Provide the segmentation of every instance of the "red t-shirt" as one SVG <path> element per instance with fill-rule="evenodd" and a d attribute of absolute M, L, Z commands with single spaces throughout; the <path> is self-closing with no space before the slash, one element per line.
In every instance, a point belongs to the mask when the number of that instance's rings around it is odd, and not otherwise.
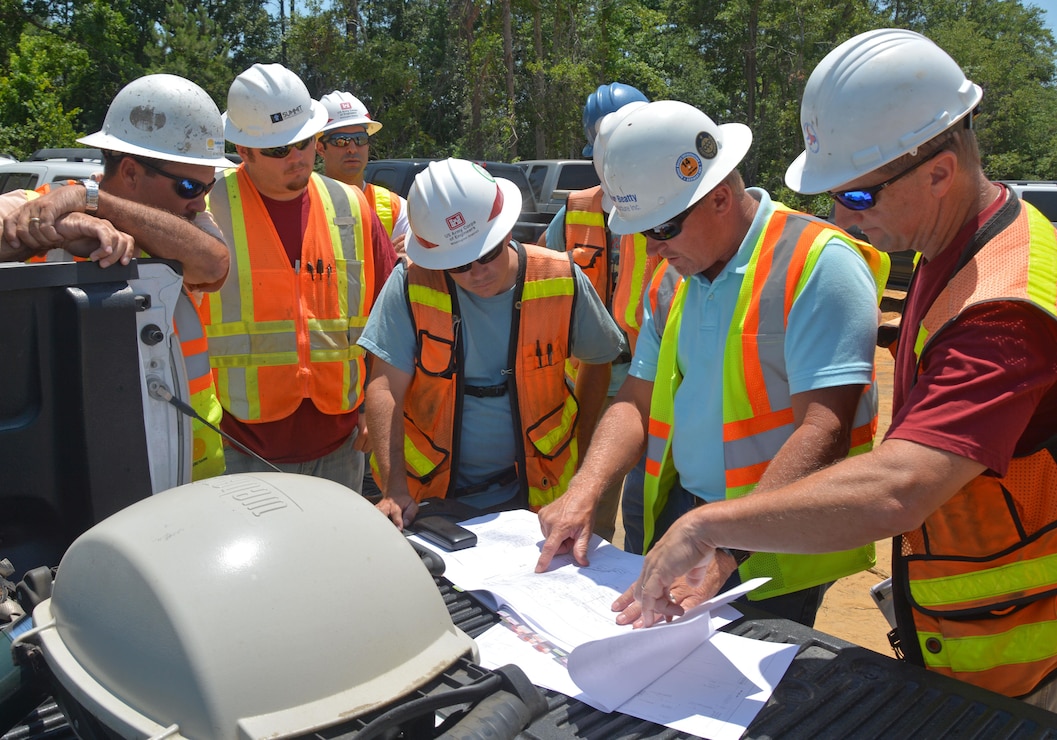
<path fill-rule="evenodd" d="M 299 463 L 316 459 L 332 452 L 343 444 L 356 427 L 358 420 L 358 411 L 338 415 L 325 414 L 317 409 L 311 399 L 304 399 L 300 406 L 290 416 L 274 422 L 262 423 L 244 423 L 225 413 L 221 425 L 222 430 L 266 459 L 275 463 Z M 308 223 L 310 202 L 307 191 L 298 198 L 287 201 L 277 201 L 261 196 L 292 265 L 300 258 L 304 233 Z M 391 242 L 374 211 L 369 210 L 372 221 L 372 237 L 371 250 L 374 267 L 374 284 L 370 286 L 373 304 L 398 259 Z"/>
<path fill-rule="evenodd" d="M 969 239 L 1005 204 L 1006 190 L 996 202 L 969 223 L 935 259 L 919 264 L 904 310 L 900 343 L 896 358 L 893 403 L 893 421 L 885 438 L 911 441 L 974 460 L 1000 476 L 1006 475 L 1011 457 L 1032 451 L 1052 436 L 1057 415 L 1057 323 L 1038 308 L 1019 302 L 988 303 L 968 308 L 933 341 L 924 355 L 915 381 L 914 338 L 923 316 L 952 276 Z"/>

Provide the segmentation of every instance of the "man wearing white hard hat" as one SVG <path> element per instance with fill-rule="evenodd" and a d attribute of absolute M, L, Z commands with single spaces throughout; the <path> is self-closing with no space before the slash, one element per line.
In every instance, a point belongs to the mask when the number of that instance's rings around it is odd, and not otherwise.
<path fill-rule="evenodd" d="M 137 252 L 181 262 L 187 297 L 175 306 L 175 322 L 189 376 L 190 406 L 213 426 L 220 424 L 221 414 L 209 366 L 205 336 L 192 304 L 198 291 L 217 291 L 228 275 L 229 259 L 220 230 L 206 209 L 206 197 L 214 183 L 215 169 L 234 166 L 224 155 L 225 145 L 221 115 L 217 105 L 201 87 L 181 77 L 157 73 L 136 79 L 118 92 L 108 109 L 101 130 L 77 141 L 103 150 L 104 166 L 101 181 L 88 180 L 59 187 L 44 186 L 35 193 L 20 190 L 9 196 L 29 201 L 4 221 L 4 238 L 32 251 L 47 252 L 47 260 L 63 259 L 62 252 L 49 250 L 66 246 L 78 256 L 90 256 L 66 241 L 63 223 L 72 217 L 88 215 L 132 237 L 128 242 L 114 237 L 112 244 L 129 246 L 118 255 L 104 245 L 91 257 L 106 267 L 117 259 L 126 264 Z M 192 477 L 196 480 L 225 472 L 221 436 L 198 419 L 193 419 Z"/>
<path fill-rule="evenodd" d="M 916 249 L 921 256 L 904 308 L 895 361 L 893 419 L 885 440 L 871 452 L 830 467 L 780 490 L 697 510 L 676 525 L 647 558 L 637 592 L 648 622 L 673 612 L 665 598 L 670 582 L 709 560 L 716 546 L 796 552 L 819 552 L 893 537 L 893 604 L 898 649 L 909 661 L 988 689 L 1057 711 L 1057 465 L 1054 460 L 1057 390 L 1057 233 L 1044 215 L 983 173 L 972 122 L 983 93 L 945 52 L 924 36 L 902 29 L 878 29 L 845 41 L 822 60 L 807 82 L 800 112 L 806 150 L 787 168 L 786 183 L 804 193 L 828 192 L 836 202 L 837 223 L 859 226 L 882 250 Z"/>
<path fill-rule="evenodd" d="M 450 159 L 434 162 L 416 176 L 408 198 L 412 235 L 406 247 L 412 266 L 397 265 L 359 341 L 374 357 L 366 404 L 379 471 L 376 479 L 385 496 L 378 506 L 399 527 L 411 523 L 423 498 L 450 498 L 482 511 L 539 507 L 562 495 L 588 441 L 606 392 L 607 365 L 623 350 L 622 336 L 587 279 L 567 255 L 513 241 L 510 234 L 520 212 L 521 194 L 514 182 L 493 177 L 471 161 Z M 572 356 L 583 362 L 574 391 L 565 382 L 565 360 Z"/>
<path fill-rule="evenodd" d="M 889 263 L 880 254 L 827 223 L 786 208 L 760 189 L 745 187 L 737 168 L 753 141 L 748 127 L 735 123 L 716 125 L 706 114 L 682 102 L 661 101 L 644 105 L 614 121 L 604 120 L 603 181 L 614 206 L 608 224 L 614 233 L 643 233 L 649 252 L 668 260 L 655 274 L 629 377 L 596 431 L 597 440 L 565 498 L 539 513 L 546 540 L 537 570 L 546 569 L 553 554 L 571 546 L 576 559 L 584 564 L 593 503 L 611 480 L 627 471 L 647 451 L 643 514 L 644 545 L 648 548 L 682 514 L 727 499 L 768 490 L 870 447 L 876 426 L 877 398 L 872 378 L 879 302 Z M 730 551 L 715 561 L 711 587 L 766 575 L 772 579 L 749 595 L 765 610 L 810 626 L 831 582 L 874 565 L 873 545 L 808 557 Z M 669 591 L 686 607 L 711 595 L 679 582 Z M 633 608 L 620 616 L 624 622 L 638 616 Z M 625 597 L 616 607 L 634 606 Z"/>
<path fill-rule="evenodd" d="M 402 253 L 407 235 L 410 230 L 407 218 L 405 199 L 383 187 L 363 181 L 370 150 L 369 138 L 382 129 L 383 124 L 372 119 L 363 103 L 349 92 L 335 91 L 322 97 L 320 101 L 328 112 L 328 120 L 316 145 L 317 153 L 323 158 L 325 175 L 360 188 L 390 237 L 397 252 Z"/>
<path fill-rule="evenodd" d="M 313 173 L 316 138 L 328 119 L 325 108 L 313 99 L 298 76 L 280 64 L 255 64 L 236 78 L 229 89 L 224 131 L 244 161 L 220 179 L 210 198 L 210 208 L 226 236 L 233 272 L 223 289 L 207 297 L 199 310 L 209 338 L 211 360 L 224 413 L 223 430 L 264 460 L 231 447 L 225 449 L 229 473 L 269 470 L 269 462 L 284 471 L 328 478 L 359 491 L 362 485 L 366 434 L 360 409 L 365 378 L 364 352 L 355 344 L 378 293 L 397 258 L 386 235 L 358 189 Z"/>

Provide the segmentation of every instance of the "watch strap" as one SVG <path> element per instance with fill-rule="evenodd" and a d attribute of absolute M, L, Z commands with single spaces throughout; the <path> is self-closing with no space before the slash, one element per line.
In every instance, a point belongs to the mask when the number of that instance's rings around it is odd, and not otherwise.
<path fill-rule="evenodd" d="M 86 201 L 85 208 L 85 213 L 89 215 L 93 215 L 97 213 L 99 202 L 99 187 L 97 182 L 91 179 L 86 179 L 81 181 L 85 188 Z"/>

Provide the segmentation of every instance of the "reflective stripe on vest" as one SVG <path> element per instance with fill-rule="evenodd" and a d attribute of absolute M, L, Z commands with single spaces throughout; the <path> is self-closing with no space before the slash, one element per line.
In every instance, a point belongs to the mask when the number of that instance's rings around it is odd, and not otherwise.
<path fill-rule="evenodd" d="M 242 166 L 221 177 L 209 198 L 210 209 L 226 238 L 232 265 L 231 274 L 220 291 L 205 295 L 199 311 L 206 328 L 219 398 L 225 410 L 244 422 L 268 422 L 287 417 L 308 397 L 323 413 L 336 414 L 354 410 L 361 403 L 365 352 L 356 345 L 370 307 L 374 260 L 369 259 L 371 219 L 360 218 L 368 203 L 360 190 L 313 173 L 308 186 L 309 220 L 304 233 L 299 271 L 294 270 L 257 191 Z"/>
<path fill-rule="evenodd" d="M 783 337 L 790 312 L 825 246 L 836 237 L 857 247 L 870 267 L 878 286 L 877 299 L 882 295 L 889 261 L 866 244 L 858 243 L 827 224 L 777 205 L 754 249 L 742 281 L 724 351 L 723 403 L 724 466 L 726 473 L 726 498 L 736 498 L 750 493 L 795 428 L 787 377 L 781 369 L 785 366 L 783 342 L 756 343 L 751 340 L 761 334 Z M 662 338 L 648 427 L 645 498 L 645 544 L 652 542 L 655 520 L 660 516 L 676 473 L 671 454 L 675 394 L 682 380 L 677 361 L 678 336 L 687 287 L 668 266 L 664 275 L 659 272 L 651 283 L 650 296 L 655 325 Z M 739 568 L 744 581 L 761 575 L 773 579 L 750 595 L 756 600 L 790 593 L 861 571 L 876 563 L 873 544 L 865 547 L 819 555 L 754 554 Z M 871 449 L 877 421 L 877 395 L 875 382 L 861 396 L 853 423 L 850 456 Z M 651 301 L 665 299 L 674 289 L 670 305 Z"/>
<path fill-rule="evenodd" d="M 620 243 L 619 271 L 613 297 L 612 315 L 627 337 L 630 351 L 633 355 L 643 320 L 643 308 L 646 292 L 655 271 L 662 260 L 658 255 L 649 256 L 646 252 L 646 238 L 639 233 L 622 235 Z"/>
<path fill-rule="evenodd" d="M 568 485 L 577 464 L 578 404 L 564 381 L 562 368 L 567 357 L 576 283 L 568 255 L 526 244 L 519 253 L 519 275 L 515 291 L 515 306 L 521 304 L 517 333 L 511 340 L 515 372 L 507 383 L 508 395 L 516 401 L 517 417 L 511 421 L 520 431 L 518 474 L 530 506 L 535 509 L 558 498 Z M 451 493 L 454 485 L 451 470 L 458 460 L 454 431 L 462 422 L 463 374 L 457 301 L 443 271 L 429 271 L 414 265 L 408 268 L 407 299 L 413 318 L 417 341 L 415 374 L 405 396 L 405 458 L 410 494 L 417 500 L 433 496 L 444 497 Z M 536 348 L 550 346 L 553 355 L 538 358 Z M 509 464 L 499 460 L 497 469 Z"/>
<path fill-rule="evenodd" d="M 400 203 L 398 198 L 393 195 L 391 191 L 376 185 L 367 183 L 364 187 L 363 191 L 372 210 L 376 213 L 388 236 L 392 237 L 393 230 L 400 213 Z"/>
<path fill-rule="evenodd" d="M 191 297 L 182 291 L 174 311 L 174 328 L 179 339 L 187 373 L 190 398 L 189 403 L 196 412 L 214 426 L 221 425 L 222 409 L 216 393 L 208 355 L 208 342 Z M 193 438 L 192 461 L 192 481 L 223 474 L 225 467 L 222 438 L 219 433 L 194 417 L 191 422 Z"/>
<path fill-rule="evenodd" d="M 897 538 L 895 553 L 897 587 L 909 605 L 914 625 L 900 624 L 901 643 L 916 650 L 908 655 L 934 670 L 1012 697 L 1027 694 L 1057 670 L 1057 463 L 1053 458 L 1057 438 L 1051 438 L 1050 446 L 1013 459 L 1004 478 L 980 475 L 961 489 L 925 520 L 921 528 Z M 926 349 L 966 308 L 986 302 L 1028 302 L 1057 319 L 1057 235 L 1052 224 L 1033 207 L 1012 197 L 989 222 L 995 236 L 979 245 L 933 303 L 918 329 L 914 350 L 919 364 Z"/>
<path fill-rule="evenodd" d="M 605 215 L 601 206 L 602 192 L 601 185 L 596 187 L 571 193 L 567 201 L 565 219 L 565 250 L 572 253 L 574 261 L 588 278 L 605 306 L 610 307 L 611 294 L 609 242 L 605 224 Z"/>

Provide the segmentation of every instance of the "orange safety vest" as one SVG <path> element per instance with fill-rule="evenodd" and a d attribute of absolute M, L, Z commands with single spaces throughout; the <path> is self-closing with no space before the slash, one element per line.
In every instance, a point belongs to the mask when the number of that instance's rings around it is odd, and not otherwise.
<path fill-rule="evenodd" d="M 532 245 L 518 245 L 519 267 L 515 286 L 513 326 L 518 327 L 509 342 L 507 393 L 511 398 L 512 423 L 520 432 L 516 464 L 523 500 L 536 509 L 558 498 L 565 491 L 577 465 L 578 404 L 564 380 L 563 368 L 569 353 L 570 326 L 577 293 L 572 264 L 568 256 Z M 457 429 L 461 426 L 464 385 L 461 321 L 455 287 L 445 272 L 412 265 L 408 268 L 406 290 L 417 340 L 415 373 L 405 396 L 405 462 L 410 493 L 417 501 L 430 497 L 445 497 L 455 491 L 452 469 L 458 466 L 459 454 Z"/>
<path fill-rule="evenodd" d="M 660 256 L 646 254 L 646 239 L 639 233 L 623 235 L 619 243 L 619 254 L 615 256 L 610 253 L 611 247 L 605 225 L 605 215 L 602 205 L 603 192 L 601 186 L 571 193 L 567 201 L 565 219 L 565 250 L 572 252 L 574 260 L 589 279 L 605 305 L 609 308 L 614 319 L 627 336 L 632 354 L 641 327 L 643 312 L 643 296 L 654 271 L 661 260 Z M 614 286 L 613 273 L 614 257 L 618 269 Z"/>
<path fill-rule="evenodd" d="M 355 410 L 363 399 L 364 350 L 356 345 L 372 303 L 373 273 L 371 219 L 360 217 L 369 208 L 361 190 L 313 173 L 308 184 L 309 218 L 297 267 L 293 268 L 259 193 L 242 165 L 222 176 L 209 197 L 209 207 L 226 238 L 232 265 L 231 273 L 221 290 L 204 295 L 199 311 L 209 339 L 210 358 L 221 403 L 226 411 L 245 423 L 271 422 L 290 416 L 307 397 L 325 414 L 339 414 Z"/>
<path fill-rule="evenodd" d="M 795 428 L 782 342 L 757 343 L 758 335 L 783 335 L 790 312 L 826 244 L 837 237 L 857 246 L 874 275 L 880 300 L 890 264 L 885 255 L 835 229 L 832 225 L 792 211 L 777 203 L 747 266 L 724 351 L 723 407 L 724 462 L 727 499 L 750 494 Z M 654 525 L 663 510 L 676 474 L 671 454 L 675 396 L 682 379 L 676 356 L 686 285 L 671 266 L 656 272 L 648 292 L 656 331 L 662 340 L 650 410 L 644 495 L 644 542 L 648 547 L 654 537 Z M 864 570 L 876 563 L 873 544 L 841 552 L 812 555 L 755 553 L 739 568 L 743 581 L 766 575 L 772 580 L 753 591 L 749 598 L 758 600 L 795 592 Z M 850 456 L 870 450 L 877 423 L 877 390 L 875 382 L 863 391 L 853 422 Z"/>
<path fill-rule="evenodd" d="M 900 645 L 909 659 L 956 678 L 1012 697 L 1028 694 L 1057 669 L 1057 424 L 1053 423 L 1055 434 L 1042 448 L 1012 460 L 1006 476 L 979 475 L 928 517 L 920 529 L 895 537 L 893 549 Z M 968 307 L 985 302 L 1028 302 L 1057 319 L 1057 236 L 1051 223 L 1031 205 L 1011 197 L 989 224 L 1001 229 L 991 238 L 981 240 L 931 306 L 919 327 L 913 350 L 919 363 L 932 342 Z"/>
<path fill-rule="evenodd" d="M 392 237 L 393 230 L 401 212 L 401 199 L 390 191 L 378 185 L 368 183 L 362 188 L 370 207 L 377 215 L 388 236 Z"/>

